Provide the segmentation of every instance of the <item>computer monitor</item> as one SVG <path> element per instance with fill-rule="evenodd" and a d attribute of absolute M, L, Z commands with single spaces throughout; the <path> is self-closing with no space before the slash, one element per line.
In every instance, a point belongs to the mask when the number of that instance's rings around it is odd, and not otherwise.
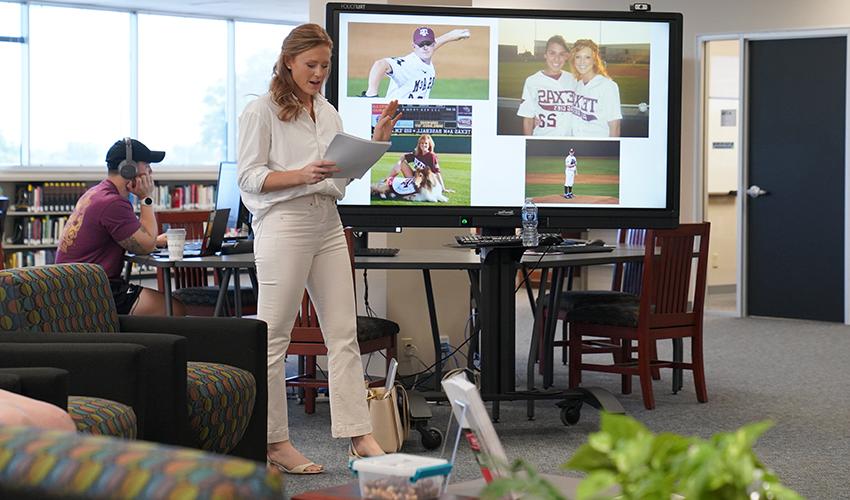
<path fill-rule="evenodd" d="M 677 13 L 468 8 L 349 3 L 327 4 L 327 29 L 334 41 L 332 71 L 327 83 L 327 97 L 339 110 L 346 132 L 368 139 L 379 115 L 390 99 L 398 99 L 403 115 L 393 131 L 391 150 L 362 178 L 351 183 L 339 207 L 344 224 L 354 226 L 429 227 L 518 227 L 520 208 L 527 197 L 537 202 L 541 228 L 671 227 L 679 223 L 682 48 L 682 15 Z M 395 190 L 392 185 L 403 176 L 412 184 L 419 173 L 428 192 Z M 434 193 L 435 182 L 446 188 Z"/>
<path fill-rule="evenodd" d="M 250 231 L 250 213 L 241 201 L 241 195 L 237 180 L 237 162 L 221 162 L 219 170 L 215 207 L 217 209 L 230 209 L 225 237 L 230 238 L 245 237 L 249 235 Z"/>

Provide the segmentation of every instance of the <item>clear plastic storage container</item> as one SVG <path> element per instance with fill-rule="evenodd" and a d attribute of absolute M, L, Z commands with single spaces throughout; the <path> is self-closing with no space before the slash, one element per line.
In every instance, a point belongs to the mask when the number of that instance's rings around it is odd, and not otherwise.
<path fill-rule="evenodd" d="M 360 493 L 363 498 L 374 499 L 389 499 L 418 500 L 438 498 L 445 490 L 452 466 L 446 459 L 423 457 L 400 453 L 396 453 L 361 459 L 351 462 L 350 467 L 359 480 Z"/>

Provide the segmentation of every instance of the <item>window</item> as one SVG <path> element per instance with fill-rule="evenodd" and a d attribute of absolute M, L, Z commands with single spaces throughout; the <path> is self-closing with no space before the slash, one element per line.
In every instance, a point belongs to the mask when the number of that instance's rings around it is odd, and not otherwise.
<path fill-rule="evenodd" d="M 216 165 L 226 157 L 226 128 L 227 26 L 225 21 L 140 14 L 138 23 L 139 37 L 139 69 L 138 138 L 151 148 L 166 151 L 165 164 L 184 165 Z"/>
<path fill-rule="evenodd" d="M 21 62 L 22 44 L 18 41 L 0 41 L 0 66 L 3 70 L 0 80 L 0 110 L 4 110 L 0 115 L 0 165 L 18 165 L 22 164 L 21 153 L 21 114 L 22 110 L 21 73 Z M 21 4 L 0 3 L 0 37 L 7 37 L 12 38 L 21 36 Z"/>
<path fill-rule="evenodd" d="M 129 54 L 129 13 L 43 6 L 30 6 L 30 162 L 34 165 L 105 165 L 104 156 L 110 145 L 130 132 L 129 81 L 131 68 Z"/>
<path fill-rule="evenodd" d="M 21 34 L 21 4 L 13 3 L 0 2 L 0 36 L 11 37 L 19 37 Z"/>
<path fill-rule="evenodd" d="M 235 151 L 228 151 L 228 134 L 237 129 L 233 119 L 250 99 L 267 92 L 269 77 L 283 39 L 294 26 L 163 15 L 37 3 L 0 1 L 0 166 L 103 167 L 107 149 L 118 139 L 133 134 L 152 148 L 168 152 L 164 163 L 177 166 L 217 166 L 220 161 L 237 156 Z M 226 106 L 233 95 L 237 96 L 235 114 Z M 228 67 L 228 53 L 235 54 L 235 69 Z M 227 36 L 231 25 L 236 35 Z"/>
<path fill-rule="evenodd" d="M 280 48 L 283 40 L 294 27 L 290 25 L 276 25 L 240 22 L 236 22 L 235 27 L 235 61 L 236 83 L 236 113 L 238 117 L 245 105 L 257 96 L 265 94 L 268 90 L 272 69 L 280 52 Z"/>

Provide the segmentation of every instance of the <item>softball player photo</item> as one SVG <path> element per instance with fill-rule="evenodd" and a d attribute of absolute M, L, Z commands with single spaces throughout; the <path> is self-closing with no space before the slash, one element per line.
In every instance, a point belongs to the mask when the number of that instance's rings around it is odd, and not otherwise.
<path fill-rule="evenodd" d="M 576 84 L 574 76 L 562 70 L 569 56 L 567 44 L 562 36 L 556 35 L 548 38 L 544 56 L 546 67 L 528 77 L 524 83 L 521 103 L 517 115 L 523 117 L 523 135 L 548 136 L 571 136 L 572 114 L 568 104 Z"/>
<path fill-rule="evenodd" d="M 620 137 L 622 118 L 619 87 L 608 75 L 600 56 L 598 44 L 588 39 L 579 39 L 572 46 L 572 70 L 576 81 L 575 96 L 571 109 L 574 116 L 572 136 L 580 137 Z"/>
<path fill-rule="evenodd" d="M 489 26 L 458 27 L 452 26 L 420 26 L 396 24 L 362 23 L 352 23 L 349 27 L 348 64 L 348 97 L 358 97 L 405 100 L 424 100 L 435 98 L 488 99 L 489 47 Z M 390 50 L 410 50 L 406 55 L 386 57 Z"/>
<path fill-rule="evenodd" d="M 499 24 L 497 111 L 496 134 L 501 135 L 524 135 L 556 137 L 631 137 L 648 138 L 651 107 L 649 102 L 651 31 L 647 26 L 626 26 L 622 23 L 602 21 L 504 19 Z M 566 78 L 560 73 L 568 73 L 571 77 Z"/>

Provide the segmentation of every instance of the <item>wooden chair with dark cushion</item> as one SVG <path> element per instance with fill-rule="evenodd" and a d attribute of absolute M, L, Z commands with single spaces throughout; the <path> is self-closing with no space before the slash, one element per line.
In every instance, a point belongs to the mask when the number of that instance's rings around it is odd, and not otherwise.
<path fill-rule="evenodd" d="M 538 346 L 539 373 L 543 375 L 544 387 L 550 387 L 553 382 L 553 352 L 556 348 L 561 347 L 562 364 L 566 364 L 568 338 L 566 316 L 575 307 L 593 304 L 618 303 L 628 303 L 637 304 L 640 291 L 643 262 L 635 262 L 615 263 L 610 290 L 562 290 L 558 297 L 553 298 L 550 293 L 545 295 L 539 312 L 540 316 L 535 323 L 538 327 L 538 338 L 541 339 Z M 618 244 L 640 245 L 644 243 L 646 229 L 619 229 L 618 234 Z M 610 353 L 618 357 L 621 349 L 603 340 L 586 339 L 587 343 L 596 344 L 597 352 L 601 352 L 602 348 L 607 347 Z M 555 340 L 555 326 L 549 323 L 563 321 L 562 340 Z M 556 308 L 557 314 L 553 316 L 550 312 L 550 304 Z"/>
<path fill-rule="evenodd" d="M 317 362 L 317 357 L 326 355 L 327 351 L 315 309 L 306 291 L 291 334 L 291 339 L 287 354 L 300 356 L 299 374 L 287 378 L 287 385 L 304 389 L 305 413 L 314 414 L 317 389 L 327 387 L 328 383 L 325 377 L 319 376 Z M 386 350 L 386 364 L 388 369 L 390 360 L 396 356 L 397 346 L 397 335 L 400 330 L 398 323 L 382 318 L 357 315 L 357 336 L 361 354 Z M 353 274 L 354 270 L 353 240 L 350 229 L 346 229 L 346 233 Z M 379 379 L 369 382 L 372 386 L 383 385 L 385 379 Z"/>
<path fill-rule="evenodd" d="M 171 271 L 173 296 L 185 305 L 187 314 L 193 316 L 213 316 L 219 290 L 217 277 L 215 283 L 211 285 L 209 277 L 210 273 L 208 268 L 173 268 Z M 203 239 L 205 229 L 204 225 L 208 222 L 210 214 L 208 210 L 182 210 L 178 211 L 166 211 L 157 213 L 158 234 L 169 228 L 185 228 L 187 232 L 187 241 Z M 249 285 L 240 289 L 240 296 L 242 303 L 242 313 L 247 314 L 256 314 L 256 299 L 253 288 Z M 228 289 L 227 298 L 225 302 L 226 310 L 235 302 L 235 289 Z M 163 290 L 163 271 L 160 267 L 157 271 L 158 290 Z"/>
<path fill-rule="evenodd" d="M 652 387 L 652 368 L 692 369 L 698 401 L 707 402 L 707 395 L 703 363 L 702 332 L 709 239 L 709 222 L 694 224 L 683 224 L 676 229 L 647 231 L 639 303 L 605 304 L 591 304 L 576 306 L 567 315 L 569 342 L 569 387 L 578 387 L 583 370 L 622 374 L 624 390 L 634 375 L 639 375 L 644 404 L 647 409 L 652 409 L 655 405 Z M 585 337 L 608 338 L 622 347 L 620 354 L 613 364 L 605 365 L 583 362 L 583 355 L 596 352 L 593 345 L 585 342 Z M 691 338 L 691 362 L 659 360 L 654 348 L 658 340 Z M 695 258 L 697 263 L 695 276 L 692 280 L 692 265 Z M 637 343 L 635 360 L 631 346 L 633 341 Z M 698 240 L 698 251 L 694 255 L 694 243 Z"/>

